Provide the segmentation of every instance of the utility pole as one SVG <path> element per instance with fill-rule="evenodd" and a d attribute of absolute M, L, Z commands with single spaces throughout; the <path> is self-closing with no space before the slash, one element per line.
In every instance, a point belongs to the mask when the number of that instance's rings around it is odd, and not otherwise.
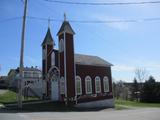
<path fill-rule="evenodd" d="M 23 68 L 24 64 L 23 66 L 24 52 L 24 47 L 25 33 L 25 25 L 26 21 L 27 7 L 27 0 L 25 0 L 24 11 L 23 19 L 22 28 L 21 44 L 20 59 L 19 75 L 18 84 L 18 96 L 17 94 L 18 102 L 18 108 L 22 108 L 22 89 L 23 75 Z"/>

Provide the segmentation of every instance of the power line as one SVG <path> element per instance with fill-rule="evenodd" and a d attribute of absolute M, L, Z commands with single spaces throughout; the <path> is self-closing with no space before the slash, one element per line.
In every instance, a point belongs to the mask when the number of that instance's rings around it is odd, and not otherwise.
<path fill-rule="evenodd" d="M 68 1 L 54 0 L 45 0 L 43 1 L 51 2 L 59 4 L 63 4 L 78 5 L 88 5 L 92 6 L 90 5 L 94 6 L 92 5 L 97 6 L 106 6 L 109 5 L 107 6 L 112 5 L 137 5 L 152 4 L 160 4 L 160 1 L 147 1 L 133 2 L 72 2 Z"/>
<path fill-rule="evenodd" d="M 12 17 L 14 18 L 9 18 L 0 20 L 0 23 L 9 22 L 7 21 L 12 21 L 20 19 L 22 19 L 22 17 Z"/>
<path fill-rule="evenodd" d="M 156 18 L 152 18 L 136 19 L 125 19 L 121 20 L 123 19 L 119 20 L 68 20 L 69 22 L 76 23 L 80 23 L 89 24 L 96 23 L 94 24 L 98 23 L 96 24 L 111 23 L 134 23 L 147 22 L 151 22 L 160 21 L 160 17 L 154 17 Z M 48 18 L 40 17 L 31 16 L 27 16 L 27 19 L 36 20 L 44 21 L 48 21 Z M 11 18 L 0 20 L 0 24 L 1 23 L 17 20 L 22 19 L 22 17 L 15 17 Z M 50 18 L 50 21 L 59 22 L 63 22 L 63 20 L 61 19 L 56 19 Z"/>
<path fill-rule="evenodd" d="M 137 19 L 131 19 L 117 20 L 101 20 L 103 21 L 99 20 L 68 20 L 69 22 L 76 23 L 83 23 L 87 24 L 92 23 L 90 24 L 95 23 L 136 23 L 143 22 L 147 22 L 152 21 L 150 22 L 155 21 L 160 21 L 160 17 L 156 17 L 158 18 L 151 18 Z M 48 18 L 36 17 L 31 16 L 27 16 L 28 20 L 29 19 L 37 20 L 48 21 Z M 64 20 L 50 18 L 50 21 L 58 22 L 62 22 Z"/>

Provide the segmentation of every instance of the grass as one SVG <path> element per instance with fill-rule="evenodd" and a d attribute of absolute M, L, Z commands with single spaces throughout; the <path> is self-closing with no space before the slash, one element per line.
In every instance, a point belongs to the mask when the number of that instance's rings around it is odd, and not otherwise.
<path fill-rule="evenodd" d="M 9 90 L 5 93 L 0 95 L 0 103 L 4 103 L 15 102 L 16 100 L 16 93 L 12 91 L 9 91 Z"/>
<path fill-rule="evenodd" d="M 123 107 L 123 106 L 127 108 L 128 107 L 156 107 L 160 108 L 160 103 L 145 103 L 133 101 L 120 100 L 119 98 L 119 100 L 115 100 L 115 104 L 117 108 Z"/>
<path fill-rule="evenodd" d="M 25 111 L 87 111 L 83 109 L 79 109 L 72 107 L 65 107 L 64 104 L 63 104 L 56 102 L 49 102 L 47 103 L 41 103 L 31 104 L 27 104 L 25 105 L 24 103 L 23 107 Z M 116 98 L 115 103 L 115 108 L 116 110 L 129 109 L 135 107 L 156 107 L 160 108 L 160 103 L 144 103 L 133 101 L 128 101 L 120 99 L 118 101 Z M 17 93 L 13 91 L 9 90 L 3 94 L 0 94 L 0 105 L 6 105 L 10 103 L 16 103 L 17 101 Z M 38 101 L 38 98 L 33 97 L 29 97 L 28 100 L 24 100 L 24 99 L 23 97 L 23 102 L 29 103 L 31 101 Z"/>
<path fill-rule="evenodd" d="M 17 93 L 13 91 L 9 90 L 5 93 L 0 95 L 0 104 L 6 104 L 13 103 L 17 102 Z M 34 100 L 38 100 L 38 98 L 32 97 L 30 97 L 26 100 L 24 100 L 23 96 L 22 98 L 24 102 Z"/>

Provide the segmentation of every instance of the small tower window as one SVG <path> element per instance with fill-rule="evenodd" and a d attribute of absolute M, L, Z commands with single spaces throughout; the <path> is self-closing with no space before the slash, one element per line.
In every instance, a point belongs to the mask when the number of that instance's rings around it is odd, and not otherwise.
<path fill-rule="evenodd" d="M 107 76 L 106 75 L 103 79 L 103 82 L 104 92 L 109 92 L 109 81 Z"/>
<path fill-rule="evenodd" d="M 101 81 L 99 76 L 96 76 L 95 79 L 95 89 L 96 93 L 100 93 L 101 91 Z"/>
<path fill-rule="evenodd" d="M 45 59 L 46 55 L 46 50 L 44 48 L 42 51 L 42 55 L 43 61 Z"/>
<path fill-rule="evenodd" d="M 90 76 L 86 76 L 85 79 L 85 86 L 86 94 L 92 94 L 92 80 Z"/>
<path fill-rule="evenodd" d="M 76 93 L 77 95 L 81 95 L 82 93 L 82 91 L 81 80 L 80 76 L 76 76 L 76 82 L 75 80 L 76 84 Z"/>
<path fill-rule="evenodd" d="M 64 50 L 64 40 L 62 38 L 59 43 L 59 52 L 63 52 Z"/>
<path fill-rule="evenodd" d="M 55 66 L 55 54 L 53 50 L 51 57 L 51 65 L 54 66 Z"/>

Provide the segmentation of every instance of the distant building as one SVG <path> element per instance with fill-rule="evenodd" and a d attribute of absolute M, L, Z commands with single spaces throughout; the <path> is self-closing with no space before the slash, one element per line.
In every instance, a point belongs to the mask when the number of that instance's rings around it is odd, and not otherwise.
<path fill-rule="evenodd" d="M 43 91 L 42 75 L 41 70 L 38 69 L 33 67 L 25 67 L 23 70 L 23 80 L 22 84 L 23 94 L 27 96 L 34 96 L 41 97 L 42 99 L 43 94 L 42 90 Z M 17 89 L 18 85 L 19 73 L 19 68 L 15 69 L 11 69 L 8 74 L 9 83 L 9 87 L 12 88 L 13 88 Z"/>
<path fill-rule="evenodd" d="M 78 107 L 113 107 L 114 105 L 113 95 L 112 90 L 112 83 L 111 68 L 112 64 L 101 58 L 96 56 L 77 54 L 74 53 L 74 35 L 75 33 L 72 28 L 68 21 L 64 20 L 60 29 L 58 33 L 57 32 L 59 49 L 57 51 L 54 47 L 55 43 L 53 39 L 49 27 L 42 45 L 42 67 L 43 79 L 46 83 L 46 92 L 45 90 L 46 97 L 54 101 L 60 101 L 67 104 L 72 104 Z M 95 48 L 96 50 L 96 45 Z"/>
<path fill-rule="evenodd" d="M 10 71 L 8 73 L 9 87 L 10 88 L 17 88 L 17 79 L 16 78 L 18 74 L 18 69 L 10 69 Z"/>
<path fill-rule="evenodd" d="M 0 89 L 8 88 L 8 84 L 9 84 L 7 77 L 8 76 L 0 76 Z"/>

